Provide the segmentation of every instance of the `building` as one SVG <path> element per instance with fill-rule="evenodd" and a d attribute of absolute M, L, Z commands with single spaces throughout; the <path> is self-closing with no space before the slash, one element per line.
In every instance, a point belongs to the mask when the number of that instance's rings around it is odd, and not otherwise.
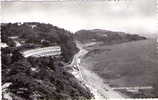
<path fill-rule="evenodd" d="M 25 56 L 24 57 L 34 56 L 32 57 L 37 57 L 50 56 L 57 56 L 61 54 L 61 47 L 59 46 L 48 46 L 50 47 L 39 48 L 28 50 L 27 50 L 21 53 Z"/>

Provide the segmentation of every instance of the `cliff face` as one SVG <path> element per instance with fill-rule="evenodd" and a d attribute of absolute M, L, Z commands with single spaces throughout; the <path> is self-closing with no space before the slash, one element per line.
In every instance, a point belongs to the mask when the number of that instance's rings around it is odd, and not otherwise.
<path fill-rule="evenodd" d="M 65 30 L 49 24 L 37 23 L 25 23 L 21 24 L 17 23 L 12 24 L 11 23 L 7 24 L 2 24 L 1 27 L 2 36 L 1 34 L 2 42 L 7 44 L 9 46 L 1 49 L 2 53 L 2 86 L 9 84 L 3 91 L 4 98 L 9 92 L 9 96 L 17 100 L 35 100 L 33 99 L 42 100 L 67 100 L 71 100 L 88 99 L 92 98 L 92 95 L 87 87 L 85 86 L 70 73 L 67 72 L 64 66 L 66 62 L 71 62 L 71 60 L 74 55 L 78 50 L 74 42 L 73 37 L 71 33 Z M 62 52 L 61 57 L 41 57 L 37 58 L 33 57 L 24 58 L 20 51 L 40 47 L 45 47 L 52 46 L 57 45 L 61 46 Z M 20 45 L 17 46 L 16 42 L 18 42 Z"/>

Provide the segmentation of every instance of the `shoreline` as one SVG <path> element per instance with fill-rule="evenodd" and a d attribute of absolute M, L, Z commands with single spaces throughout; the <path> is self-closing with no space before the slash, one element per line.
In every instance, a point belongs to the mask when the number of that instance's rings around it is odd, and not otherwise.
<path fill-rule="evenodd" d="M 93 94 L 95 98 L 95 100 L 103 100 L 113 98 L 127 98 L 127 96 L 126 96 L 120 92 L 116 91 L 115 91 L 107 84 L 105 84 L 104 80 L 98 76 L 98 75 L 91 71 L 87 69 L 81 64 L 76 61 L 76 65 L 75 63 L 74 65 L 75 61 L 74 60 L 78 60 L 78 59 L 82 60 L 82 58 L 86 53 L 87 55 L 88 51 L 82 48 L 81 44 L 77 43 L 77 47 L 81 50 L 74 56 L 74 58 L 72 62 L 71 65 L 73 65 L 77 67 L 78 67 L 79 71 L 77 72 L 81 75 L 76 76 L 74 73 L 73 75 L 81 81 L 90 89 Z"/>
<path fill-rule="evenodd" d="M 121 95 L 123 95 L 123 97 L 128 98 L 147 98 L 148 93 L 149 91 L 149 93 L 153 91 L 154 87 L 153 86 L 149 84 L 144 85 L 123 85 L 129 89 L 116 90 L 118 89 L 115 90 L 115 88 L 121 88 L 124 86 L 120 85 L 118 84 L 120 84 L 119 81 L 106 81 L 106 75 L 105 77 L 100 75 L 100 72 L 102 72 L 102 69 L 100 71 L 100 69 L 96 70 L 96 74 L 95 71 L 95 69 L 93 70 L 90 69 L 96 68 L 96 69 L 100 67 L 100 66 L 94 67 L 92 66 L 96 64 L 94 63 L 99 63 L 96 61 L 100 61 L 101 59 L 105 60 L 104 59 L 108 60 L 109 55 L 107 58 L 105 55 L 105 58 L 101 57 L 99 59 L 95 60 L 95 57 L 97 57 L 92 55 L 94 54 L 91 54 L 91 58 L 89 58 L 89 59 L 84 61 L 84 59 L 81 61 L 83 61 L 82 63 L 84 67 L 82 67 L 90 70 L 90 71 L 94 73 L 98 76 L 103 80 L 104 80 L 104 83 L 108 85 L 115 91 Z M 147 60 L 152 62 L 153 63 L 157 63 L 156 61 L 156 57 L 155 60 L 153 55 L 152 57 L 154 58 L 149 58 L 151 57 L 147 55 L 147 54 L 152 53 L 156 52 L 156 46 L 155 48 L 156 44 L 156 39 L 147 39 L 149 40 L 134 41 L 130 43 L 125 43 L 117 45 L 112 46 L 108 46 L 106 47 L 111 48 L 117 50 L 117 49 L 120 45 L 122 47 L 126 45 L 130 45 L 134 47 L 139 52 L 138 50 L 142 50 L 141 48 L 146 48 L 144 49 L 143 49 L 145 53 L 146 53 L 146 55 L 144 55 L 141 57 L 144 61 L 148 61 Z M 148 87 L 150 87 L 150 89 L 146 89 L 142 88 L 143 86 Z M 154 97 L 155 95 L 156 94 L 151 94 L 150 97 Z M 130 88 L 134 88 L 136 87 L 140 89 L 135 89 L 135 92 L 134 89 L 130 89 Z M 152 50 L 151 51 L 145 52 L 146 51 L 148 50 Z M 85 44 L 81 45 L 81 46 L 85 46 L 83 45 Z M 148 47 L 152 47 L 151 49 Z M 99 65 L 103 65 L 102 63 Z M 113 73 L 113 75 L 116 74 L 114 73 Z M 120 52 L 122 50 L 121 48 Z M 137 52 L 135 51 L 134 51 L 132 52 Z M 116 70 L 112 71 L 114 72 Z M 135 46 L 136 43 L 136 48 Z M 84 47 L 83 49 L 85 49 Z M 89 51 L 88 49 L 87 51 Z M 111 70 L 113 70 L 112 68 Z M 128 83 L 130 84 L 130 82 Z M 95 50 L 95 47 L 94 48 Z M 98 55 L 97 56 L 98 58 Z M 143 57 L 145 58 L 142 58 Z M 106 63 L 105 64 L 106 66 Z M 141 92 L 142 91 L 144 92 Z M 102 67 L 103 68 L 102 66 L 101 69 Z"/>

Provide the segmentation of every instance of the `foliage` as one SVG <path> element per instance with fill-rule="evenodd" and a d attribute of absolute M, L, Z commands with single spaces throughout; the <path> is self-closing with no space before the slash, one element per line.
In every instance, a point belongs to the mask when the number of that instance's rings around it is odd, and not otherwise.
<path fill-rule="evenodd" d="M 8 88 L 10 93 L 12 93 L 12 95 L 13 99 L 17 100 L 17 99 L 17 97 L 22 99 L 18 99 L 19 100 L 35 100 L 35 94 L 37 98 L 49 100 L 73 100 L 88 99 L 92 98 L 92 94 L 91 94 L 89 89 L 85 86 L 70 73 L 65 70 L 63 63 L 71 61 L 71 60 L 74 55 L 78 50 L 75 44 L 73 39 L 73 35 L 69 32 L 63 29 L 61 29 L 57 27 L 50 24 L 34 23 L 26 23 L 22 24 L 16 23 L 13 24 L 9 23 L 7 24 L 3 24 L 1 25 L 2 37 L 2 42 L 7 43 L 8 47 L 4 48 L 1 49 L 2 55 L 1 53 L 2 59 L 2 85 L 8 82 L 12 83 Z M 47 57 L 33 58 L 35 57 L 24 58 L 22 54 L 20 52 L 27 49 L 31 48 L 35 48 L 39 46 L 51 46 L 53 45 L 57 45 L 61 46 L 63 60 L 59 59 L 55 57 Z M 15 36 L 19 37 L 15 40 L 18 41 L 26 41 L 21 45 L 23 46 L 17 47 L 14 43 L 15 39 L 9 38 L 14 36 Z M 33 28 L 32 28 L 31 24 L 37 26 Z M 41 40 L 45 41 L 45 43 L 41 43 Z"/>
<path fill-rule="evenodd" d="M 13 37 L 17 36 L 19 38 L 17 39 L 20 43 L 22 39 L 24 41 L 26 42 L 22 45 L 23 47 L 24 50 L 26 46 L 24 45 L 31 45 L 29 44 L 36 46 L 41 46 L 41 47 L 45 46 L 60 45 L 62 50 L 62 54 L 64 58 L 64 61 L 67 62 L 71 60 L 74 54 L 78 52 L 78 48 L 77 48 L 75 43 L 74 42 L 73 36 L 71 32 L 65 30 L 57 27 L 50 24 L 39 23 L 35 22 L 30 22 L 26 23 L 22 23 L 24 24 L 16 23 L 4 23 L 1 25 L 2 41 L 2 42 L 6 43 L 10 46 L 15 47 L 15 45 L 14 40 L 9 38 L 9 37 Z"/>

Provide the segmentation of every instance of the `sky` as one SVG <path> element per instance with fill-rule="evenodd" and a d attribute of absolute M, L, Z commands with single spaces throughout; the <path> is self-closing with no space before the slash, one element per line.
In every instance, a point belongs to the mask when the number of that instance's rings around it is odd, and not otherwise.
<path fill-rule="evenodd" d="M 94 0 L 90 1 L 82 0 L 84 1 L 79 0 L 81 1 L 73 1 L 47 2 L 29 2 L 31 1 L 23 2 L 20 1 L 16 2 L 1 2 L 1 22 L 40 22 L 49 23 L 66 29 L 70 31 L 75 32 L 82 29 L 102 29 L 114 31 L 119 31 L 131 33 L 143 33 L 147 34 L 154 33 L 158 33 L 158 31 L 156 19 L 156 0 L 120 0 L 120 2 L 109 1 L 103 0 L 96 1 Z"/>

